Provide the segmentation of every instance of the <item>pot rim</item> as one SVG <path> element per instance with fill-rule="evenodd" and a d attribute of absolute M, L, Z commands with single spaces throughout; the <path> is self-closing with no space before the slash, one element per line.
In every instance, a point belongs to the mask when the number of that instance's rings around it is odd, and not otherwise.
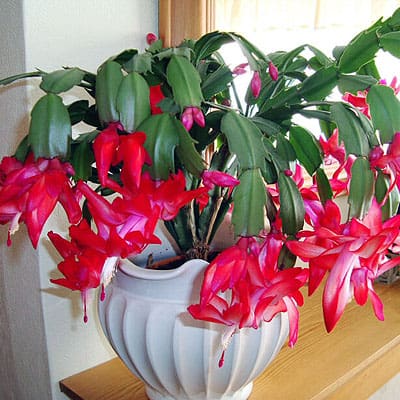
<path fill-rule="evenodd" d="M 136 264 L 131 260 L 127 259 L 121 259 L 119 263 L 119 269 L 125 274 L 139 279 L 154 280 L 164 280 L 173 279 L 186 273 L 187 271 L 195 269 L 193 264 L 203 267 L 203 266 L 208 265 L 208 262 L 202 259 L 193 259 L 185 261 L 182 265 L 174 269 L 167 270 L 147 269 L 140 266 Z"/>

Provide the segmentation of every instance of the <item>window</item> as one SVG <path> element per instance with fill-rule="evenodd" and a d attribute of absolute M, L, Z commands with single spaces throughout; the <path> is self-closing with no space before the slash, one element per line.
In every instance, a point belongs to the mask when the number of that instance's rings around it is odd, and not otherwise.
<path fill-rule="evenodd" d="M 381 16 L 389 16 L 400 4 L 400 0 L 282 0 L 278 1 L 274 0 L 159 0 L 159 33 L 165 45 L 176 45 L 184 38 L 196 38 L 205 33 L 216 29 L 221 30 L 235 31 L 242 34 L 267 52 L 289 49 L 301 44 L 309 43 L 328 53 L 335 45 L 347 43 L 354 35 L 371 24 Z M 393 58 L 388 57 L 389 63 L 380 66 L 383 75 L 390 79 L 399 70 L 399 63 L 393 65 Z"/>

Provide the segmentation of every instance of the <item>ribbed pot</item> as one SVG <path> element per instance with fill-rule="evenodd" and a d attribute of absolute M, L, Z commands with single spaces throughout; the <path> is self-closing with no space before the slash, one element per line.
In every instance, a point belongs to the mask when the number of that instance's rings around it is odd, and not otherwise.
<path fill-rule="evenodd" d="M 252 382 L 274 358 L 281 348 L 288 335 L 288 322 L 286 313 L 280 314 L 269 323 L 265 323 L 258 329 L 241 329 L 239 333 L 235 334 L 225 354 L 225 361 L 223 367 L 219 368 L 218 363 L 222 353 L 221 336 L 226 328 L 219 324 L 202 322 L 194 320 L 187 311 L 188 305 L 198 302 L 200 287 L 204 270 L 208 263 L 202 260 L 190 260 L 177 269 L 167 271 L 143 269 L 124 259 L 111 284 L 106 288 L 106 299 L 99 303 L 99 313 L 103 329 L 114 349 L 130 370 L 145 383 L 147 396 L 152 400 L 165 399 L 194 399 L 199 400 L 208 399 L 239 400 L 248 398 L 252 389 Z"/>

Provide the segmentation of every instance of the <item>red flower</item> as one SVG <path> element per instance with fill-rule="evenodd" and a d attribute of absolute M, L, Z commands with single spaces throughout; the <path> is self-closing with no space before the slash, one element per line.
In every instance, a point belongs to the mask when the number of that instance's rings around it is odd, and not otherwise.
<path fill-rule="evenodd" d="M 119 138 L 118 129 L 123 127 L 118 123 L 111 123 L 102 131 L 99 134 L 94 141 L 93 146 L 94 153 L 98 175 L 101 185 L 115 190 L 118 186 L 108 175 L 111 165 L 115 165 L 117 163 L 116 152 L 119 145 Z"/>
<path fill-rule="evenodd" d="M 142 168 L 145 163 L 150 164 L 151 160 L 143 145 L 146 139 L 145 133 L 141 132 L 136 132 L 125 135 L 119 135 L 117 130 L 121 128 L 120 123 L 111 123 L 96 137 L 93 146 L 97 169 L 100 182 L 103 187 L 106 187 L 118 192 L 122 190 L 121 186 L 113 179 L 109 172 L 111 167 L 123 162 L 121 177 L 123 183 L 129 187 L 138 187 L 140 183 Z"/>
<path fill-rule="evenodd" d="M 150 86 L 150 98 L 151 114 L 158 114 L 162 113 L 162 109 L 158 107 L 158 105 L 165 97 L 162 91 L 161 86 L 162 85 L 157 85 L 153 86 Z"/>
<path fill-rule="evenodd" d="M 79 225 L 70 228 L 70 233 L 71 241 L 66 240 L 59 235 L 53 232 L 47 233 L 50 239 L 64 260 L 58 264 L 58 268 L 65 278 L 51 279 L 52 283 L 60 285 L 73 290 L 78 290 L 82 293 L 82 297 L 84 308 L 84 321 L 87 321 L 86 303 L 89 290 L 99 287 L 104 280 L 104 269 L 108 259 L 105 251 L 106 245 L 106 241 L 94 233 L 90 228 L 84 219 Z M 115 265 L 116 259 L 109 259 Z M 111 267 L 113 272 L 114 266 Z"/>
<path fill-rule="evenodd" d="M 164 220 L 170 220 L 175 218 L 181 208 L 195 199 L 207 193 L 208 189 L 203 187 L 190 191 L 186 190 L 186 181 L 183 173 L 180 169 L 177 174 L 171 174 L 169 179 L 165 181 L 161 180 L 153 180 L 148 173 L 143 174 L 142 179 L 142 184 L 139 191 L 148 198 L 153 207 L 157 207 L 160 211 L 160 217 Z"/>
<path fill-rule="evenodd" d="M 34 160 L 32 153 L 23 164 L 12 157 L 4 157 L 0 165 L 0 224 L 10 223 L 8 244 L 12 244 L 9 236 L 17 230 L 20 222 L 25 222 L 33 247 L 36 248 L 43 227 L 58 202 L 63 206 L 71 223 L 77 223 L 81 218 L 81 211 L 69 176 L 75 174 L 70 164 L 64 163 L 57 159 L 42 159 Z"/>

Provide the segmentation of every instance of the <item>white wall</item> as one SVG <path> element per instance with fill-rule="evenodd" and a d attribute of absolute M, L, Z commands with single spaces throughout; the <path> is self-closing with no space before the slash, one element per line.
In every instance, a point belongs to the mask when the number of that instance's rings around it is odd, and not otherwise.
<path fill-rule="evenodd" d="M 37 252 L 32 251 L 26 239 L 25 229 L 17 233 L 12 249 L 1 245 L 0 274 L 0 373 L 0 396 L 1 400 L 66 399 L 59 391 L 58 380 L 109 359 L 114 354 L 103 337 L 97 321 L 94 301 L 89 310 L 89 323 L 83 325 L 79 292 L 75 294 L 49 284 L 49 277 L 57 274 L 55 269 L 58 258 L 44 236 L 41 241 Z M 135 47 L 144 48 L 146 32 L 157 32 L 158 20 L 157 0 L 68 0 L 2 0 L 0 18 L 0 77 L 40 68 L 46 70 L 77 65 L 94 72 L 102 61 L 126 48 Z M 27 110 L 41 93 L 34 85 L 19 84 L 0 90 L 0 136 L 1 140 L 0 157 L 13 151 L 18 140 L 27 130 Z M 61 213 L 49 221 L 45 229 L 65 229 Z M 0 231 L 1 243 L 5 243 L 7 231 L 3 226 Z"/>

